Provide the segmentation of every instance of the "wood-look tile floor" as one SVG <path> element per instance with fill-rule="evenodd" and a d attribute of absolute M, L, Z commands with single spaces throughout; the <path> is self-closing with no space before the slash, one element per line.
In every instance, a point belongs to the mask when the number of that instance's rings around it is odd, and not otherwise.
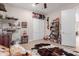
<path fill-rule="evenodd" d="M 31 48 L 33 48 L 35 44 L 44 43 L 48 43 L 53 45 L 54 46 L 62 48 L 66 50 L 75 51 L 75 48 L 75 47 L 66 46 L 55 43 L 45 40 L 34 40 L 36 41 L 31 41 L 25 44 L 21 44 L 21 46 L 22 46 L 26 49 L 31 50 Z M 79 53 L 76 54 L 79 55 Z M 77 52 L 75 52 L 75 53 L 76 53 Z"/>
<path fill-rule="evenodd" d="M 44 43 L 48 43 L 53 45 L 56 46 L 63 48 L 67 48 L 72 50 L 76 49 L 73 47 L 65 46 L 55 43 L 51 42 L 48 40 L 34 40 L 36 41 L 31 41 L 25 44 L 21 44 L 25 49 L 29 49 L 33 48 L 35 44 Z"/>

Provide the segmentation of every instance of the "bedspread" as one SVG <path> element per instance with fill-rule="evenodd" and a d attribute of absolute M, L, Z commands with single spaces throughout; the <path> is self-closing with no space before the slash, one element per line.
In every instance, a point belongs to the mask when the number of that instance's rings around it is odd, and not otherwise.
<path fill-rule="evenodd" d="M 0 46 L 0 56 L 9 56 L 9 48 L 5 47 L 1 45 Z"/>

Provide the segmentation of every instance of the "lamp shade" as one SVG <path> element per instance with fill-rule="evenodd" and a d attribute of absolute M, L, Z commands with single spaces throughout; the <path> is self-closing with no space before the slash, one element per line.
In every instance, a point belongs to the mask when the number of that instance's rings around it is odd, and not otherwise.
<path fill-rule="evenodd" d="M 5 8 L 4 4 L 0 3 L 0 11 L 8 12 L 7 11 Z"/>

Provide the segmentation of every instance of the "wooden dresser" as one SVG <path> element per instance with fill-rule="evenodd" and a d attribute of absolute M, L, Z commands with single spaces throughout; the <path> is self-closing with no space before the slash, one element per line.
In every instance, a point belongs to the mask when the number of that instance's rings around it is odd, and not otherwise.
<path fill-rule="evenodd" d="M 0 35 L 0 45 L 2 45 L 9 48 L 10 46 L 10 42 L 12 38 L 11 39 L 11 34 L 5 34 L 7 35 L 2 34 L 4 35 Z"/>

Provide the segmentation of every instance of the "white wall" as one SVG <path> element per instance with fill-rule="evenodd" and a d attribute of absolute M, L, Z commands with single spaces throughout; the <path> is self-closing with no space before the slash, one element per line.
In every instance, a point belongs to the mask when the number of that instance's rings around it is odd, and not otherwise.
<path fill-rule="evenodd" d="M 77 8 L 76 9 L 76 32 L 77 30 L 79 34 L 79 7 Z M 79 51 L 79 35 L 77 36 L 76 37 L 76 51 Z"/>
<path fill-rule="evenodd" d="M 27 33 L 29 37 L 30 41 L 33 37 L 31 36 L 33 36 L 32 31 L 33 33 L 33 29 L 32 26 L 33 28 L 32 23 L 33 19 L 32 18 L 32 13 L 33 12 L 29 11 L 15 7 L 9 5 L 5 5 L 7 10 L 7 14 L 8 16 L 15 17 L 19 19 L 20 20 L 16 21 L 16 25 L 19 21 L 20 22 L 26 21 L 28 23 L 27 26 L 29 28 L 25 29 L 21 29 L 17 31 L 19 32 L 15 32 L 13 35 L 13 39 L 20 39 L 20 37 L 22 34 L 22 33 L 24 30 L 28 32 Z"/>
<path fill-rule="evenodd" d="M 50 23 L 52 22 L 53 19 L 55 19 L 56 17 L 60 17 L 61 20 L 61 11 L 63 11 L 63 10 L 71 9 L 76 7 L 70 7 L 70 6 L 66 6 L 66 8 L 65 7 L 61 9 L 63 9 L 47 15 L 47 17 L 49 17 Z M 72 46 L 75 46 L 76 45 L 76 42 L 75 42 L 76 40 L 75 40 L 75 34 L 74 34 L 74 38 L 71 38 L 74 39 L 74 40 L 71 40 L 70 43 L 72 42 Z M 47 29 L 47 23 L 45 27 L 46 28 L 45 33 L 46 33 L 46 35 L 49 35 L 50 34 L 50 30 Z M 72 20 L 70 20 L 70 24 L 72 22 Z M 74 22 L 75 22 L 76 18 L 75 18 Z M 74 18 L 76 15 L 74 15 Z M 61 30 L 61 27 L 60 27 L 60 30 Z M 75 26 L 72 26 L 75 27 Z M 74 30 L 75 31 L 75 29 Z M 79 44 L 77 43 L 77 44 Z M 75 25 L 75 24 L 74 24 Z M 66 29 L 66 28 L 65 28 Z M 64 43 L 64 42 L 63 42 Z"/>
<path fill-rule="evenodd" d="M 7 11 L 7 15 L 15 17 L 19 19 L 16 23 L 17 24 L 19 22 L 25 21 L 28 22 L 28 28 L 26 29 L 22 29 L 17 32 L 19 33 L 15 33 L 13 37 L 13 38 L 18 39 L 19 38 L 20 40 L 20 36 L 23 30 L 27 31 L 29 36 L 29 40 L 31 41 L 34 40 L 33 37 L 34 39 L 33 32 L 34 34 L 33 29 L 34 29 L 33 26 L 33 21 L 34 19 L 32 17 L 32 11 L 30 11 L 23 9 L 15 7 L 8 5 L 6 5 L 6 8 L 8 12 Z M 51 25 L 52 20 L 56 18 L 57 17 L 61 17 L 61 10 L 56 12 L 46 15 L 48 16 L 45 17 L 49 17 L 49 21 Z M 45 20 L 44 19 L 45 23 L 44 21 L 45 28 L 43 27 L 41 25 L 41 28 L 44 28 L 45 32 L 45 35 L 49 35 L 50 34 L 50 30 L 47 29 L 47 21 Z M 40 35 L 41 37 L 41 32 Z M 78 44 L 78 43 L 77 42 L 77 44 Z"/>
<path fill-rule="evenodd" d="M 19 8 L 12 6 L 6 4 L 5 7 L 6 5 L 7 13 L 5 13 L 9 16 L 18 18 L 19 20 L 18 19 L 15 23 L 16 25 L 19 21 L 20 22 L 26 21 L 27 23 L 27 29 L 24 29 L 22 28 L 13 34 L 13 40 L 18 39 L 20 39 L 21 34 L 22 36 L 23 31 L 26 31 L 29 37 L 29 41 L 35 40 L 33 38 L 33 32 L 34 34 L 33 27 L 33 21 L 34 19 L 32 17 L 32 11 L 27 11 L 29 10 Z M 41 28 L 44 28 L 42 25 Z M 39 34 L 41 35 L 40 32 Z M 38 18 L 37 20 L 39 20 Z M 37 27 L 39 27 L 38 25 Z M 40 21 L 41 21 L 41 20 L 40 19 Z"/>
<path fill-rule="evenodd" d="M 78 31 L 79 33 L 79 7 L 77 8 L 76 9 L 76 31 Z"/>
<path fill-rule="evenodd" d="M 53 19 L 56 19 L 54 18 L 59 17 L 61 20 L 61 11 L 64 10 L 71 9 L 79 6 L 77 5 L 79 4 L 69 4 L 67 5 L 66 5 L 62 7 L 61 6 L 59 7 L 60 9 L 52 11 L 51 13 L 47 13 L 49 14 L 45 17 L 49 17 L 49 22 L 51 23 Z M 45 29 L 46 27 L 45 31 L 45 35 L 49 35 L 50 34 L 50 30 L 47 29 L 47 24 L 45 20 Z"/>

